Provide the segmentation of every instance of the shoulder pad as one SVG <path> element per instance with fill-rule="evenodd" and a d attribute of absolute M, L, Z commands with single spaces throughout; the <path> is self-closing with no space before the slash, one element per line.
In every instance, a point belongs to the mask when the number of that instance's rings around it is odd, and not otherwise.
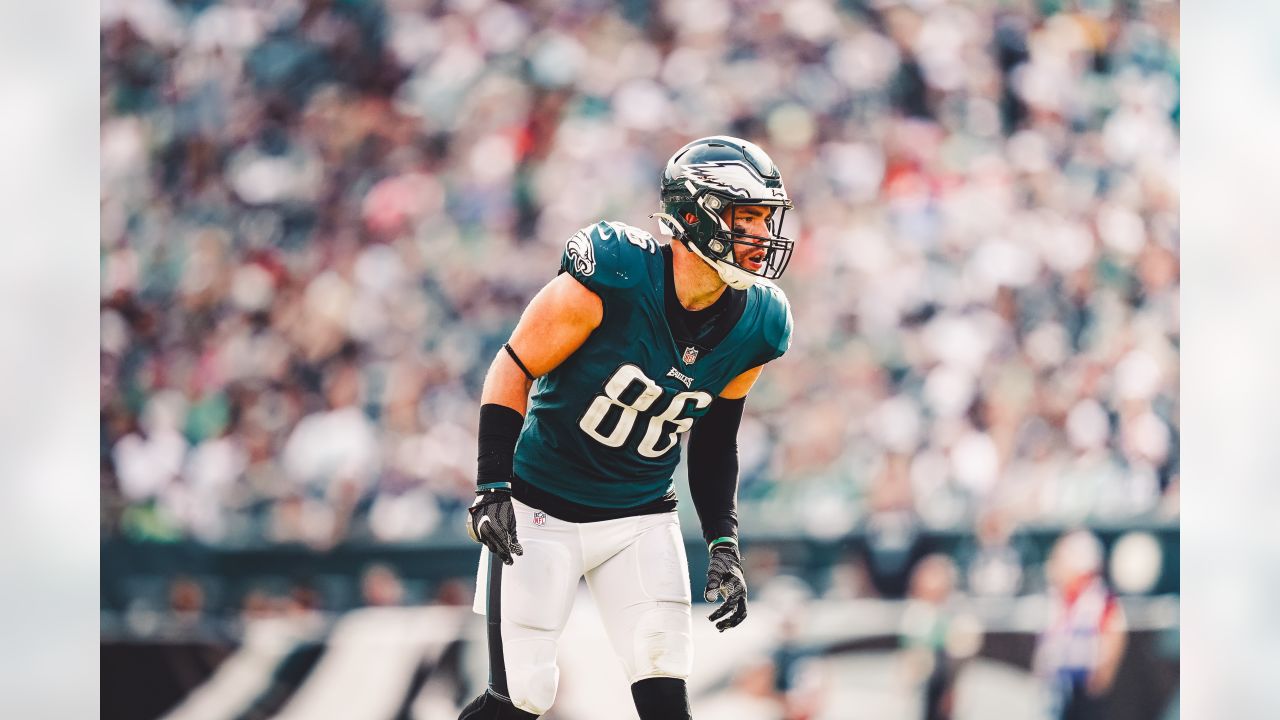
<path fill-rule="evenodd" d="M 658 244 L 651 234 L 623 223 L 602 221 L 580 230 L 567 240 L 562 258 L 562 271 L 568 272 L 589 288 L 596 291 L 630 287 L 649 277 L 648 263 L 657 256 Z"/>
<path fill-rule="evenodd" d="M 763 332 L 769 361 L 784 355 L 791 345 L 793 326 L 794 322 L 789 302 L 784 292 L 772 282 L 762 279 L 757 281 L 756 285 L 761 288 L 764 307 Z"/>

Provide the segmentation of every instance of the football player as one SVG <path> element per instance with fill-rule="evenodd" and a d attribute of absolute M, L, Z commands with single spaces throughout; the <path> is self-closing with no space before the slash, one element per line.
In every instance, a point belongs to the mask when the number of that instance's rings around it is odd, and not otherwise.
<path fill-rule="evenodd" d="M 675 241 L 660 245 L 650 233 L 618 222 L 598 222 L 568 238 L 559 275 L 536 294 L 487 373 L 480 414 L 477 498 L 469 513 L 468 531 L 483 547 L 474 609 L 487 615 L 490 679 L 487 689 L 461 713 L 462 720 L 534 719 L 551 708 L 558 684 L 557 648 L 580 578 L 585 576 L 630 684 L 641 720 L 677 720 L 690 717 L 686 685 L 692 658 L 690 588 L 672 481 L 682 434 L 688 432 L 690 490 L 711 558 L 703 598 L 724 601 L 708 618 L 722 631 L 740 624 L 747 615 L 747 596 L 736 535 L 737 433 L 746 396 L 766 365 L 789 349 L 793 322 L 786 297 L 772 282 L 787 266 L 794 244 L 780 234 L 784 215 L 792 206 L 775 163 L 758 146 L 737 138 L 718 136 L 693 141 L 673 154 L 664 170 L 658 224 Z"/>

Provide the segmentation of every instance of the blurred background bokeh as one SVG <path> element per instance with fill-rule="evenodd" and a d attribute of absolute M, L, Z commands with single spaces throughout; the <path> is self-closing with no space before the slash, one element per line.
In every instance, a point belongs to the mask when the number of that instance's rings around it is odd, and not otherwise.
<path fill-rule="evenodd" d="M 670 152 L 696 136 L 729 133 L 760 143 L 780 165 L 797 210 L 787 218 L 797 252 L 783 280 L 797 322 L 793 345 L 753 390 L 742 429 L 740 506 L 754 621 L 725 636 L 698 635 L 694 713 L 732 712 L 743 718 L 1050 717 L 1054 671 L 1039 660 L 1080 587 L 1045 573 L 1057 537 L 1089 527 L 1099 556 L 1077 566 L 1123 608 L 1128 640 L 1119 672 L 1088 717 L 1177 717 L 1179 450 L 1179 3 L 1157 0 L 842 0 L 655 2 L 103 0 L 101 8 L 101 478 L 103 717 L 449 718 L 485 679 L 480 619 L 467 613 L 477 552 L 461 528 L 473 491 L 479 390 L 485 369 L 529 298 L 554 275 L 565 238 L 598 218 L 654 229 L 659 174 Z M 628 697 L 606 664 L 576 658 L 604 641 L 590 614 L 576 611 L 554 720 L 599 717 L 591 708 Z M 681 508 L 695 578 L 705 565 L 690 506 Z M 337 649 L 402 637 L 396 652 L 341 654 Z"/>

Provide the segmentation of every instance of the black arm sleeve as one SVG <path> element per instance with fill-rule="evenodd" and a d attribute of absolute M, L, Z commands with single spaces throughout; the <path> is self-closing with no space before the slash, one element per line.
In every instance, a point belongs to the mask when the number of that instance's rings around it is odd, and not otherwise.
<path fill-rule="evenodd" d="M 523 415 L 511 408 L 495 403 L 486 403 L 481 406 L 478 435 L 477 485 L 481 486 L 504 482 L 509 490 L 513 472 L 513 460 L 514 452 L 523 423 Z"/>
<path fill-rule="evenodd" d="M 737 538 L 738 521 L 736 511 L 739 463 L 736 439 L 746 398 L 731 400 L 717 397 L 712 403 L 709 412 L 696 422 L 690 433 L 688 445 L 688 473 L 692 499 L 701 523 L 704 539 L 709 543 L 721 537 Z"/>

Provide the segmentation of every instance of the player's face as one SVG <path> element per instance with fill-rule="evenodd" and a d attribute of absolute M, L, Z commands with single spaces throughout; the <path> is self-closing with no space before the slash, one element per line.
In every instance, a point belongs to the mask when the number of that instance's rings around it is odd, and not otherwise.
<path fill-rule="evenodd" d="M 772 238 L 772 232 L 767 222 L 774 212 L 772 208 L 765 206 L 738 206 L 725 210 L 723 217 L 726 223 L 730 224 L 734 232 L 756 236 L 760 238 Z M 758 272 L 762 269 L 766 260 L 768 245 L 768 241 L 758 241 L 759 245 L 740 243 L 734 244 L 735 261 L 739 266 L 753 273 Z"/>

